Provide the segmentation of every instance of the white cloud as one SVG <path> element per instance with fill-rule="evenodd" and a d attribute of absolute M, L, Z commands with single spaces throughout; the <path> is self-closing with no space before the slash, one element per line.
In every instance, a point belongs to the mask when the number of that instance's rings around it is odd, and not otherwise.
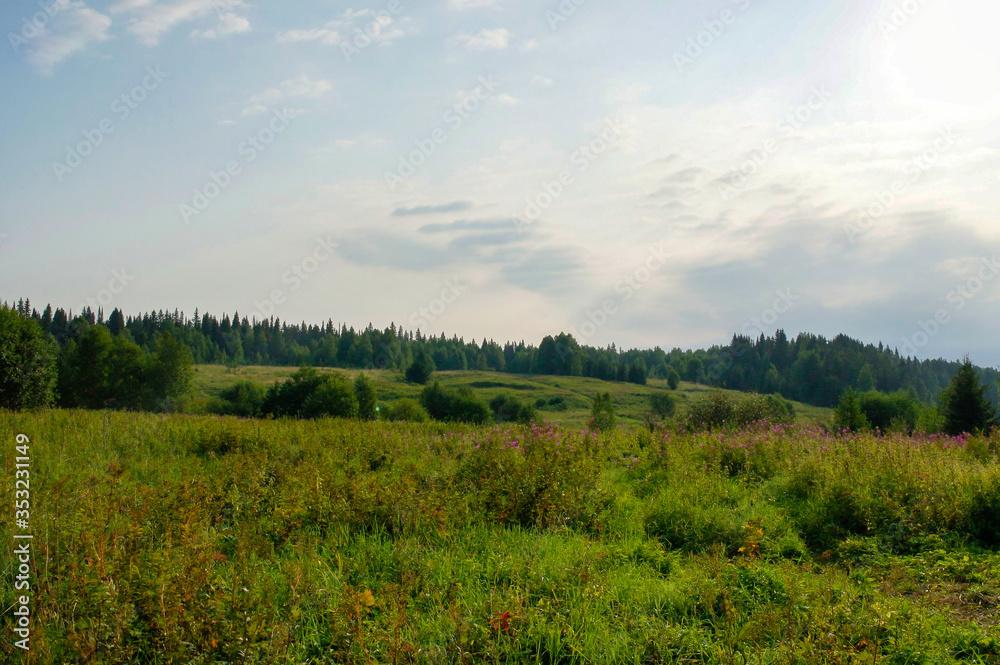
<path fill-rule="evenodd" d="M 472 50 L 484 51 L 489 50 L 502 50 L 507 48 L 509 44 L 510 34 L 507 29 L 499 28 L 501 29 L 484 29 L 479 32 L 474 34 L 462 33 L 450 37 L 448 41 L 451 45 L 463 47 Z"/>
<path fill-rule="evenodd" d="M 519 51 L 526 52 L 534 51 L 539 45 L 538 39 L 531 39 L 523 41 L 519 47 Z"/>
<path fill-rule="evenodd" d="M 249 98 L 246 103 L 241 115 L 248 116 L 265 113 L 278 104 L 291 99 L 318 99 L 333 89 L 333 83 L 327 79 L 313 79 L 306 75 L 302 75 L 293 79 L 286 80 L 277 86 L 268 89 Z M 301 115 L 307 111 L 298 109 L 286 111 L 295 115 Z"/>
<path fill-rule="evenodd" d="M 328 22 L 318 28 L 296 29 L 279 32 L 276 38 L 278 42 L 307 42 L 316 41 L 323 44 L 336 46 L 346 42 L 360 34 L 376 43 L 386 44 L 416 31 L 406 26 L 406 20 L 397 21 L 385 13 L 379 14 L 370 9 L 355 11 L 348 8 L 340 18 Z"/>
<path fill-rule="evenodd" d="M 232 34 L 242 33 L 251 31 L 252 28 L 249 20 L 234 13 L 230 12 L 220 15 L 218 25 L 215 29 L 199 30 L 194 30 L 191 34 L 192 38 L 211 39 Z"/>
<path fill-rule="evenodd" d="M 547 88 L 552 86 L 554 82 L 551 78 L 539 75 L 537 75 L 532 78 L 531 83 L 532 87 L 541 88 Z"/>
<path fill-rule="evenodd" d="M 511 105 L 515 105 L 520 104 L 520 99 L 511 95 L 505 93 L 497 96 L 497 101 L 504 104 Z"/>
<path fill-rule="evenodd" d="M 218 24 L 215 28 L 192 31 L 192 37 L 210 39 L 230 34 L 244 33 L 251 30 L 251 25 L 247 19 L 237 14 L 235 10 L 247 7 L 242 0 L 174 0 L 170 2 L 159 2 L 155 0 L 120 0 L 109 7 L 110 13 L 121 13 L 133 15 L 126 28 L 143 44 L 149 46 L 157 45 L 162 35 L 170 31 L 180 24 L 202 18 L 214 11 L 218 17 Z"/>
<path fill-rule="evenodd" d="M 83 2 L 75 2 L 68 0 L 59 0 L 53 8 L 51 20 L 42 29 L 40 34 L 32 39 L 25 58 L 28 63 L 43 75 L 51 75 L 59 64 L 68 58 L 87 49 L 90 45 L 106 41 L 109 37 L 107 31 L 112 22 L 111 18 L 90 8 Z"/>

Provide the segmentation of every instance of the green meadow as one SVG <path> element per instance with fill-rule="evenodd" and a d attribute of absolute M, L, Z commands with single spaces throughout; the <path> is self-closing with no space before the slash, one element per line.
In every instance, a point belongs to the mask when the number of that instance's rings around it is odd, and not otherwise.
<path fill-rule="evenodd" d="M 32 413 L 0 412 L 3 501 L 12 506 L 16 434 L 30 438 L 32 562 L 30 663 L 701 663 L 705 664 L 1000 663 L 1000 437 L 831 435 L 805 424 L 693 435 L 626 427 L 598 435 L 572 427 L 485 427 L 345 421 L 254 421 L 210 416 L 49 410 Z M 507 380 L 527 394 L 587 394 L 584 380 Z M 3 521 L 3 607 L 14 606 L 12 523 Z M 199 368 L 199 386 L 207 394 L 225 385 L 228 375 Z M 17 660 L 9 625 L 0 647 L 3 663 Z M 474 383 L 493 379 L 476 373 L 447 376 L 448 381 Z M 282 376 L 279 370 L 246 370 L 266 382 Z M 642 390 L 630 386 L 614 396 L 625 405 Z"/>
<path fill-rule="evenodd" d="M 677 390 L 669 391 L 667 380 L 649 379 L 646 386 L 622 382 L 609 382 L 591 378 L 564 376 L 515 375 L 485 371 L 435 371 L 434 378 L 447 388 L 468 387 L 487 402 L 499 394 L 512 394 L 521 400 L 534 403 L 541 399 L 545 404 L 538 407 L 540 417 L 550 423 L 581 428 L 587 424 L 593 399 L 598 393 L 610 393 L 617 413 L 626 425 L 641 426 L 645 412 L 649 410 L 649 394 L 668 391 L 677 402 L 678 413 L 683 414 L 689 404 L 715 389 L 699 384 L 681 382 Z M 280 367 L 196 365 L 194 379 L 195 397 L 190 409 L 203 411 L 222 391 L 239 381 L 252 381 L 267 387 L 292 376 L 298 368 Z M 318 370 L 322 372 L 337 372 L 352 377 L 362 372 L 374 380 L 381 402 L 388 404 L 403 398 L 418 399 L 424 386 L 407 383 L 400 372 L 388 370 Z M 798 419 L 806 424 L 830 420 L 834 410 L 793 402 Z M 742 397 L 744 393 L 722 390 L 735 397 Z"/>

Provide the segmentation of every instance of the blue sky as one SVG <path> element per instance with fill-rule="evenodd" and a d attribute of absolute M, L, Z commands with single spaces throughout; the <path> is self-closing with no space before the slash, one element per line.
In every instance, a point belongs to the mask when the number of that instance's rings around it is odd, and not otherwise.
<path fill-rule="evenodd" d="M 0 71 L 0 150 L 0 296 L 75 308 L 89 302 L 133 312 L 161 308 L 278 316 L 284 319 L 414 327 L 478 338 L 539 340 L 544 335 L 572 329 L 585 344 L 680 347 L 726 343 L 734 331 L 844 333 L 927 357 L 972 355 L 979 364 L 999 365 L 1000 277 L 997 273 L 1000 149 L 997 7 L 975 0 L 843 3 L 779 0 L 721 0 L 708 2 L 468 0 L 268 3 L 233 0 L 16 1 L 0 7 L 4 42 Z"/>

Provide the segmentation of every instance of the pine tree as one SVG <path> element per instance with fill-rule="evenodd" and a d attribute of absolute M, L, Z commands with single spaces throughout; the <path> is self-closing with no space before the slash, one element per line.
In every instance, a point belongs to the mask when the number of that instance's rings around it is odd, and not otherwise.
<path fill-rule="evenodd" d="M 967 357 L 962 366 L 943 395 L 942 403 L 945 420 L 945 430 L 949 435 L 956 436 L 966 433 L 984 432 L 996 425 L 996 408 L 986 397 L 987 388 L 981 384 L 978 372 Z"/>

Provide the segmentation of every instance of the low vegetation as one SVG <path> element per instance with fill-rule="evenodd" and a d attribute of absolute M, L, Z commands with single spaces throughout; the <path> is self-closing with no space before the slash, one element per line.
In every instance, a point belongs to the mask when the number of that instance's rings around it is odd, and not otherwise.
<path fill-rule="evenodd" d="M 32 413 L 0 413 L 0 440 L 24 433 L 31 439 L 34 544 L 32 657 L 40 662 L 329 663 L 996 663 L 1000 657 L 1000 539 L 1000 436 L 833 435 L 809 426 L 766 425 L 695 434 L 641 429 L 583 432 L 550 426 L 398 424 L 339 419 L 253 421 L 233 418 L 51 410 Z M 13 585 L 4 584 L 0 602 L 13 606 Z M 12 445 L 1 452 L 8 476 L 13 468 Z M 15 658 L 9 639 L 0 646 L 5 661 Z M 15 500 L 9 482 L 0 491 L 8 506 Z"/>

